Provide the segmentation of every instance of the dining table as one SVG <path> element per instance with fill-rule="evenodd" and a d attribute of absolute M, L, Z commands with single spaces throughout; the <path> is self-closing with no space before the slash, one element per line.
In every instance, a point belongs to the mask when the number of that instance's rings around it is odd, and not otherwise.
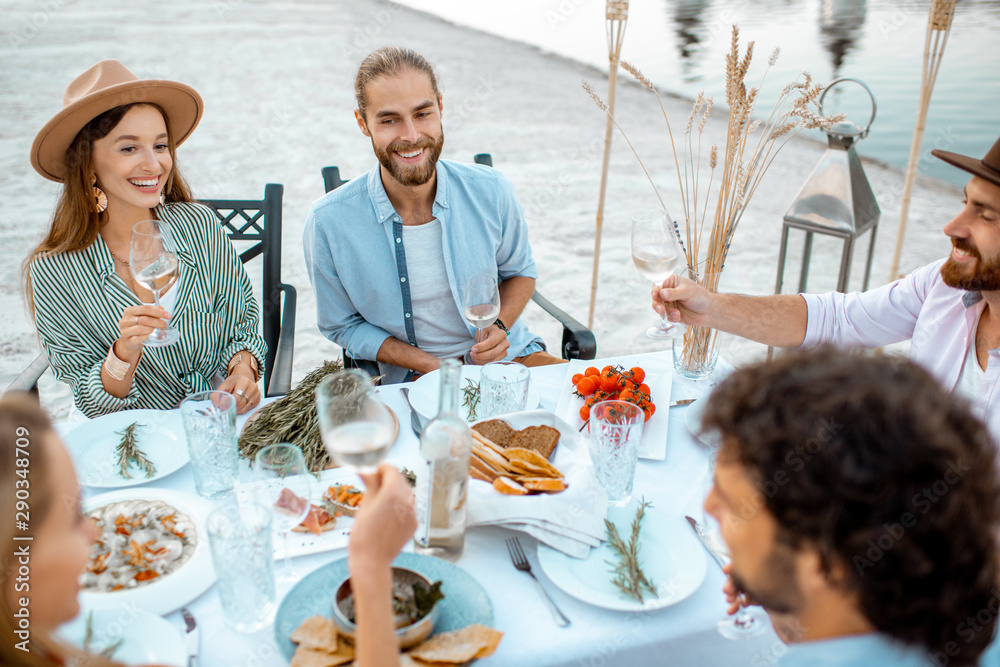
<path fill-rule="evenodd" d="M 716 623 L 725 616 L 724 575 L 710 558 L 701 584 L 685 599 L 660 609 L 645 611 L 618 611 L 596 606 L 564 592 L 547 578 L 537 559 L 538 542 L 528 535 L 497 526 L 474 526 L 467 531 L 464 553 L 455 564 L 478 581 L 489 597 L 493 610 L 493 626 L 505 634 L 494 654 L 476 662 L 484 667 L 496 665 L 528 665 L 536 667 L 627 665 L 756 666 L 774 665 L 786 647 L 772 630 L 757 639 L 729 640 L 720 635 Z M 693 406 L 657 404 L 657 410 L 669 411 L 665 457 L 661 460 L 639 459 L 632 496 L 650 501 L 659 512 L 705 520 L 703 500 L 711 485 L 710 448 L 693 434 L 684 416 Z M 200 633 L 199 663 L 203 667 L 231 666 L 258 667 L 287 665 L 272 625 L 253 634 L 240 634 L 227 626 L 215 584 L 184 606 L 196 618 Z M 420 442 L 410 426 L 409 410 L 398 389 L 415 383 L 379 387 L 380 398 L 398 415 L 401 427 L 387 461 L 414 460 Z M 555 412 L 561 395 L 570 381 L 567 364 L 531 368 L 531 383 L 537 391 L 541 409 Z M 718 382 L 734 369 L 721 358 L 711 376 L 693 381 L 671 371 L 670 397 L 672 401 L 705 397 Z M 514 568 L 504 541 L 517 534 L 535 574 L 571 623 L 564 627 L 558 626 L 531 578 Z M 144 486 L 190 494 L 196 494 L 190 464 Z M 346 557 L 346 548 L 293 557 L 294 569 L 304 574 Z M 638 366 L 646 363 L 672 369 L 671 351 L 629 356 Z M 163 617 L 183 634 L 185 625 L 179 608 Z M 279 583 L 276 593 L 279 604 L 295 583 Z M 247 461 L 240 459 L 240 483 L 252 478 Z M 79 426 L 78 422 L 57 425 L 63 436 Z M 84 500 L 107 490 L 84 486 Z M 600 369 L 606 361 L 598 359 L 588 363 Z M 239 429 L 250 415 L 240 415 L 237 424 Z M 120 623 L 128 625 L 124 613 Z"/>

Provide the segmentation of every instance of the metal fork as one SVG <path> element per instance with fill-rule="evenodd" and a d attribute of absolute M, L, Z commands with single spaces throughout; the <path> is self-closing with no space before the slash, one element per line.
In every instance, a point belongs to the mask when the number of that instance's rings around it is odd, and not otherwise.
<path fill-rule="evenodd" d="M 517 570 L 525 572 L 532 577 L 547 603 L 557 624 L 561 626 L 566 626 L 570 625 L 570 621 L 557 606 L 555 603 L 532 572 L 530 564 L 521 546 L 517 537 L 513 537 L 506 540 L 506 545 L 512 561 Z"/>

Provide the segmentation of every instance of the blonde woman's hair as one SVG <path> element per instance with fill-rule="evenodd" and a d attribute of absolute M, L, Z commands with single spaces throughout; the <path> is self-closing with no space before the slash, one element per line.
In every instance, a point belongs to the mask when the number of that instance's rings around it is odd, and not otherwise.
<path fill-rule="evenodd" d="M 70 657 L 76 667 L 122 667 L 116 663 L 62 645 L 32 626 L 28 628 L 30 635 L 26 644 L 17 631 L 22 629 L 12 607 L 12 598 L 20 597 L 11 587 L 21 564 L 15 554 L 16 545 L 34 545 L 34 542 L 16 541 L 17 501 L 27 494 L 30 505 L 30 526 L 39 527 L 49 514 L 58 490 L 51 488 L 50 453 L 45 448 L 57 438 L 48 417 L 30 395 L 14 392 L 0 396 L 0 545 L 3 550 L 0 554 L 0 664 L 23 667 L 62 667 Z M 27 460 L 28 465 L 19 465 L 18 459 Z M 18 449 L 27 454 L 21 456 Z M 19 644 L 29 650 L 18 648 Z"/>

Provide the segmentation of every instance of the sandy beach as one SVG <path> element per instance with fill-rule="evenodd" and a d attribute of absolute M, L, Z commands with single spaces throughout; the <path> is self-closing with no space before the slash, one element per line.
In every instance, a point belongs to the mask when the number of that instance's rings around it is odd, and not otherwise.
<path fill-rule="evenodd" d="M 24 2 L 1 0 L 0 11 L 7 19 L 0 31 L 0 188 L 5 204 L 0 215 L 0 311 L 8 314 L 0 325 L 0 387 L 4 387 L 37 353 L 36 338 L 19 291 L 20 265 L 48 223 L 59 187 L 41 178 L 30 167 L 27 154 L 36 131 L 58 110 L 64 88 L 74 77 L 101 58 L 118 58 L 140 77 L 174 79 L 193 85 L 203 96 L 207 106 L 201 125 L 179 152 L 179 162 L 198 197 L 260 197 L 267 182 L 285 184 L 283 278 L 299 290 L 294 381 L 341 351 L 317 331 L 314 296 L 304 269 L 301 238 L 306 208 L 323 193 L 320 168 L 334 163 L 350 178 L 374 165 L 371 145 L 355 126 L 352 84 L 357 65 L 373 48 L 394 43 L 417 49 L 436 66 L 444 95 L 445 158 L 470 161 L 476 152 L 492 152 L 495 165 L 513 181 L 526 212 L 539 275 L 538 289 L 583 322 L 587 315 L 605 117 L 580 87 L 581 78 L 606 91 L 606 73 L 523 44 L 452 25 L 437 18 L 387 2 L 305 1 L 277 4 L 252 0 L 181 0 L 152 9 L 119 0 Z M 599 356 L 664 349 L 642 334 L 653 319 L 647 285 L 631 265 L 628 232 L 631 215 L 658 203 L 633 154 L 616 135 L 611 161 L 595 323 Z M 825 136 L 813 130 L 791 141 L 772 165 L 736 232 L 721 288 L 755 294 L 773 293 L 783 214 L 825 149 Z M 960 207 L 961 188 L 922 176 L 914 191 L 901 270 L 909 271 L 943 256 L 950 245 L 940 228 Z M 665 128 L 651 93 L 622 79 L 616 111 L 669 205 L 677 186 Z M 882 211 L 875 250 L 872 286 L 887 282 L 903 190 L 903 170 L 868 160 L 864 165 Z M 813 249 L 810 291 L 833 290 L 840 259 L 840 242 L 818 238 Z M 41 386 L 44 403 L 57 417 L 69 410 L 68 389 L 46 374 Z M 765 347 L 729 338 L 721 354 L 736 366 L 762 356 Z M 560 330 L 540 309 L 530 305 L 523 318 L 555 348 Z M 803 237 L 794 236 L 784 291 L 794 291 Z M 726 116 L 718 108 L 706 128 L 706 141 L 724 142 Z M 690 109 L 690 101 L 666 96 L 666 112 L 681 126 Z M 851 286 L 861 288 L 867 236 L 856 251 Z M 250 275 L 259 282 L 259 267 L 250 265 Z M 758 109 L 768 111 L 772 101 L 764 99 Z"/>

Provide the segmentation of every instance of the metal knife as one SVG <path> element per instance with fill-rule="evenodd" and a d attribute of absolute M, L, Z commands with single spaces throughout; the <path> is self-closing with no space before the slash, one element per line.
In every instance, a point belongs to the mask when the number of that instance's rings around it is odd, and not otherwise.
<path fill-rule="evenodd" d="M 682 400 L 677 400 L 670 403 L 668 407 L 672 407 L 683 406 L 688 405 L 696 401 L 698 399 L 680 399 Z"/>
<path fill-rule="evenodd" d="M 187 608 L 182 608 L 181 612 L 186 626 L 186 646 L 188 654 L 187 667 L 198 667 L 199 641 L 199 631 L 197 625 L 197 621 Z"/>
<path fill-rule="evenodd" d="M 704 529 L 696 520 L 689 516 L 684 516 L 693 529 L 701 542 L 705 548 L 722 569 L 729 563 L 719 552 L 713 544 Z"/>
<path fill-rule="evenodd" d="M 409 388 L 405 387 L 401 387 L 400 392 L 403 396 L 409 409 L 411 418 L 411 427 L 415 435 L 419 438 L 421 435 L 423 428 L 423 424 L 419 415 L 410 402 L 408 395 Z"/>

